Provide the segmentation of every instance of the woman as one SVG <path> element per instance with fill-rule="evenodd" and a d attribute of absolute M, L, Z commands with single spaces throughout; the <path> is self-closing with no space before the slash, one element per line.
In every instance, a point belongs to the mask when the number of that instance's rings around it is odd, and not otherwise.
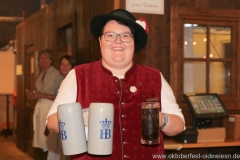
<path fill-rule="evenodd" d="M 41 150 L 47 151 L 47 137 L 48 136 L 44 135 L 46 124 L 46 117 L 49 110 L 55 98 L 58 91 L 60 85 L 63 79 L 63 77 L 57 69 L 52 66 L 53 60 L 52 50 L 47 49 L 39 52 L 38 57 L 39 64 L 42 70 L 40 74 L 37 78 L 35 82 L 35 89 L 34 91 L 26 90 L 28 100 L 29 99 L 37 99 L 37 102 L 35 106 L 33 117 L 33 128 L 34 132 L 33 139 L 33 147 L 43 149 Z"/>
<path fill-rule="evenodd" d="M 131 13 L 123 9 L 118 9 L 106 14 L 95 16 L 90 23 L 91 31 L 95 39 L 99 41 L 102 58 L 98 61 L 76 66 L 68 75 L 62 83 L 57 96 L 52 107 L 48 115 L 48 128 L 54 132 L 59 132 L 57 120 L 57 106 L 66 103 L 79 102 L 83 108 L 88 108 L 91 102 L 104 102 L 114 104 L 114 118 L 113 151 L 111 155 L 105 156 L 98 156 L 85 153 L 78 155 L 71 156 L 72 159 L 83 160 L 90 160 L 101 159 L 108 160 L 131 159 L 143 160 L 152 159 L 152 155 L 156 153 L 160 155 L 164 155 L 163 137 L 163 133 L 169 136 L 175 135 L 183 131 L 185 127 L 183 114 L 176 101 L 171 89 L 159 70 L 150 67 L 137 64 L 133 62 L 134 53 L 136 53 L 143 49 L 147 42 L 148 37 L 147 32 L 149 31 L 147 23 L 144 19 L 137 20 Z M 161 104 L 159 114 L 160 144 L 155 146 L 149 146 L 141 145 L 140 141 L 141 137 L 141 116 L 140 112 L 141 108 L 140 104 L 151 98 L 155 98 Z"/>
<path fill-rule="evenodd" d="M 58 133 L 51 132 L 49 133 L 48 146 L 48 155 L 47 160 L 66 160 L 70 158 L 68 156 L 64 156 L 63 153 L 62 148 L 61 141 L 60 137 Z M 69 55 L 65 55 L 60 58 L 60 71 L 63 76 L 66 77 L 69 72 L 75 65 L 75 61 L 73 57 Z"/>
<path fill-rule="evenodd" d="M 66 77 L 70 70 L 74 68 L 75 64 L 76 66 L 75 59 L 70 55 L 65 55 L 61 57 L 60 60 L 60 71 L 63 76 Z"/>

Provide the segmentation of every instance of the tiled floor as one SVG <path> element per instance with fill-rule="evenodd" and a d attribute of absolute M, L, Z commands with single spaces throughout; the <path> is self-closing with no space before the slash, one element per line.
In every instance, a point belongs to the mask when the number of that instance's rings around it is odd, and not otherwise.
<path fill-rule="evenodd" d="M 33 158 L 28 155 L 17 148 L 14 142 L 13 143 L 13 138 L 12 136 L 8 136 L 6 137 L 2 135 L 0 135 L 0 160 L 33 160 Z"/>

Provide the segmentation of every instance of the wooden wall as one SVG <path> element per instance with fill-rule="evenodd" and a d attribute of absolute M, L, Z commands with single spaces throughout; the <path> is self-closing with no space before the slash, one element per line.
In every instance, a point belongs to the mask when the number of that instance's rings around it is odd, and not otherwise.
<path fill-rule="evenodd" d="M 18 43 L 17 50 L 17 64 L 22 65 L 23 71 L 22 75 L 17 76 L 17 89 L 18 93 L 17 102 L 18 109 L 17 126 L 17 146 L 22 150 L 26 149 L 25 143 L 26 144 L 24 135 L 26 134 L 26 129 L 24 118 L 27 114 L 25 109 L 26 101 L 25 91 L 26 81 L 25 69 L 26 57 L 26 45 L 34 45 L 35 52 L 45 48 L 52 48 L 55 54 L 55 65 L 58 69 L 59 59 L 62 53 L 59 49 L 57 35 L 57 30 L 69 24 L 73 26 L 75 38 L 74 39 L 73 54 L 79 64 L 85 63 L 97 60 L 101 57 L 100 55 L 99 46 L 97 42 L 90 33 L 90 21 L 93 16 L 103 13 L 107 13 L 119 6 L 119 8 L 125 8 L 125 0 L 106 0 L 102 1 L 94 0 L 56 0 L 47 7 L 41 10 L 25 20 L 17 26 L 17 39 Z M 135 55 L 134 60 L 137 64 L 138 63 L 154 67 L 160 70 L 168 82 L 170 81 L 170 8 L 173 6 L 189 7 L 204 8 L 214 8 L 240 10 L 240 0 L 226 0 L 222 1 L 216 0 L 164 0 L 164 15 L 133 13 L 138 20 L 141 17 L 145 18 L 149 21 L 150 31 L 148 34 L 149 38 L 147 45 L 141 52 Z M 183 107 L 183 113 L 184 113 L 187 125 L 192 125 L 192 115 L 187 107 Z"/>
<path fill-rule="evenodd" d="M 4 46 L 8 45 L 10 40 L 15 40 L 16 36 L 16 25 L 22 20 L 17 20 L 18 17 L 28 17 L 34 13 L 34 12 L 38 11 L 40 7 L 40 3 L 39 0 L 24 0 L 24 3 L 21 2 L 23 1 L 13 0 L 1 0 L 0 3 L 0 48 L 4 47 Z M 23 12 L 24 10 L 24 14 L 23 16 Z"/>
<path fill-rule="evenodd" d="M 91 34 L 90 28 L 90 24 L 91 18 L 95 16 L 95 15 L 108 13 L 113 10 L 114 4 L 114 0 L 105 0 L 100 2 L 95 0 L 78 0 L 77 9 L 77 47 L 76 58 L 79 64 L 85 63 L 100 59 L 101 56 L 99 50 L 99 46 L 97 42 L 93 37 Z"/>

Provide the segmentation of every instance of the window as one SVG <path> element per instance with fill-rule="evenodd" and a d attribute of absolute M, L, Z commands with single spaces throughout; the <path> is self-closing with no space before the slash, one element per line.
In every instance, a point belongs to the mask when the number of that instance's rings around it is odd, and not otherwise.
<path fill-rule="evenodd" d="M 208 25 L 205 21 L 205 24 L 200 24 L 184 23 L 183 26 L 184 30 L 183 31 L 184 37 L 183 46 L 183 93 L 209 93 L 228 94 L 232 94 L 232 73 L 233 59 L 231 45 L 231 26 L 214 26 Z"/>
<path fill-rule="evenodd" d="M 240 11 L 234 10 L 224 10 L 224 11 L 216 9 L 179 7 L 171 7 L 171 13 L 170 46 L 170 84 L 174 92 L 178 102 L 185 102 L 183 96 L 184 94 L 191 93 L 218 93 L 224 103 L 228 103 L 227 108 L 234 108 L 238 105 L 239 93 L 238 88 L 240 88 L 238 77 L 240 64 L 239 60 L 240 48 L 239 42 L 240 38 L 239 33 L 240 33 L 239 29 L 240 19 L 239 20 Z"/>

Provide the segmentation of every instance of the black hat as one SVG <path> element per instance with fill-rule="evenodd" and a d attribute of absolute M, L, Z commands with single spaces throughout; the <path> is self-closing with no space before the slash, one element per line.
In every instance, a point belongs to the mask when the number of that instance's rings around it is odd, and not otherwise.
<path fill-rule="evenodd" d="M 100 35 L 101 30 L 108 20 L 115 20 L 120 21 L 127 25 L 132 27 L 135 31 L 134 35 L 135 47 L 135 53 L 139 52 L 140 50 L 144 48 L 147 42 L 148 38 L 147 33 L 144 29 L 140 24 L 136 23 L 136 19 L 131 13 L 124 9 L 117 9 L 107 14 L 104 14 L 96 16 L 92 19 L 90 24 L 91 32 L 96 40 L 98 41 L 98 39 Z"/>

